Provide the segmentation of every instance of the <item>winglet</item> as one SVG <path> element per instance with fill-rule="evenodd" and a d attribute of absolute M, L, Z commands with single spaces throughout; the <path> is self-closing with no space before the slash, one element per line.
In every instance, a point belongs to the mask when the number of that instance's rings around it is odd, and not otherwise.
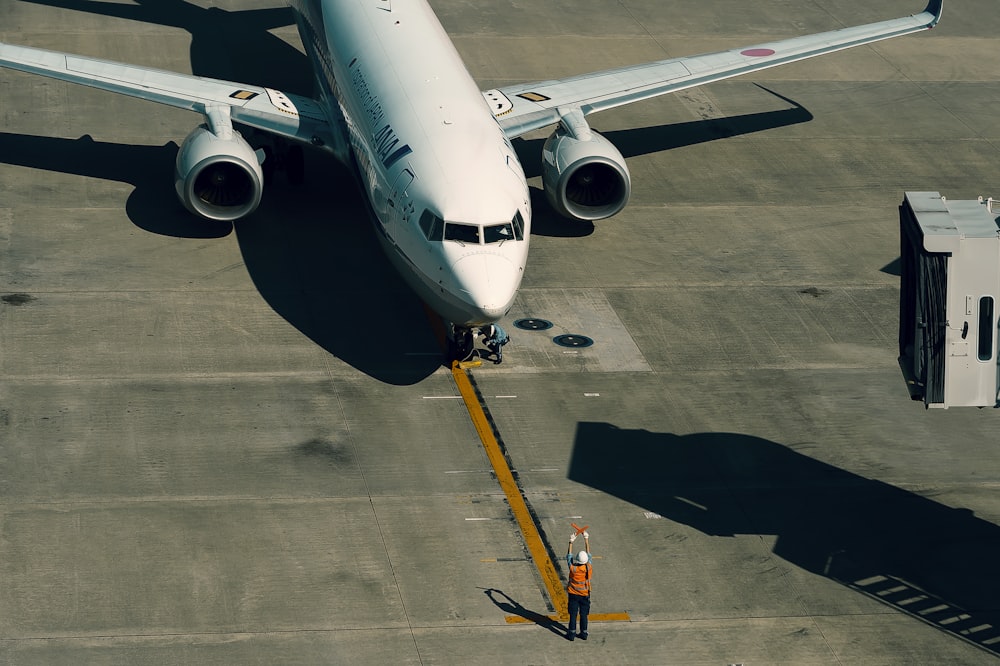
<path fill-rule="evenodd" d="M 943 10 L 943 0 L 929 0 L 928 4 L 923 13 L 928 13 L 933 16 L 933 20 L 929 22 L 927 28 L 930 29 L 937 25 L 941 18 Z"/>

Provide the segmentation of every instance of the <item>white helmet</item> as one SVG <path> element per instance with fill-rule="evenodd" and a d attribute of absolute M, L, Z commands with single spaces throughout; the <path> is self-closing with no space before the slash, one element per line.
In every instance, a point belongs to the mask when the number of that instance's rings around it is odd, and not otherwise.
<path fill-rule="evenodd" d="M 582 550 L 577 553 L 574 559 L 574 563 L 582 565 L 585 564 L 589 561 L 589 555 L 587 551 Z"/>

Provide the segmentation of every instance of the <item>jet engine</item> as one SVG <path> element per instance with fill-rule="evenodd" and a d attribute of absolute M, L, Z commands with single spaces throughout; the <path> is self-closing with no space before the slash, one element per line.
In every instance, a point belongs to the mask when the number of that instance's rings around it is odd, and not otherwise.
<path fill-rule="evenodd" d="M 562 215 L 579 220 L 599 220 L 615 215 L 625 207 L 630 195 L 630 176 L 623 156 L 611 142 L 595 131 L 587 128 L 582 131 L 570 132 L 561 124 L 543 145 L 542 174 L 544 189 L 551 205 Z"/>
<path fill-rule="evenodd" d="M 193 130 L 184 141 L 177 155 L 175 174 L 175 189 L 183 204 L 192 212 L 207 219 L 223 221 L 237 220 L 253 212 L 260 203 L 263 186 L 263 177 L 261 165 L 263 153 L 255 152 L 237 131 L 226 132 L 226 138 L 219 137 L 211 131 L 206 123 Z"/>

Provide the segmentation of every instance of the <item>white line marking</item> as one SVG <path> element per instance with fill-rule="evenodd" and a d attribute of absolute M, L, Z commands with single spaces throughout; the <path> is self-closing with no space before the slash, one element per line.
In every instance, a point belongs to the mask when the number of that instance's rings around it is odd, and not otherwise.
<path fill-rule="evenodd" d="M 592 392 L 585 392 L 583 395 L 586 397 L 600 397 L 600 393 Z"/>
<path fill-rule="evenodd" d="M 674 499 L 685 503 L 689 505 L 704 511 L 707 511 L 707 507 L 697 503 L 689 499 L 682 497 L 678 496 L 674 496 Z"/>
<path fill-rule="evenodd" d="M 495 398 L 499 398 L 497 399 L 504 398 L 517 398 L 517 396 L 515 395 L 496 395 Z"/>
<path fill-rule="evenodd" d="M 442 400 L 453 399 L 462 399 L 462 396 L 422 396 L 423 399 L 428 400 L 434 400 L 438 399 Z"/>

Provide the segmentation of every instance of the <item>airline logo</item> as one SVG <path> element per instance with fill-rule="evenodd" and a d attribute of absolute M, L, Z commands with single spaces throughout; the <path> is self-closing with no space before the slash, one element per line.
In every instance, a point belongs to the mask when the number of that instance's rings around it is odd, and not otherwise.
<path fill-rule="evenodd" d="M 383 166 L 387 170 L 400 159 L 413 152 L 408 144 L 400 145 L 401 141 L 392 126 L 385 119 L 385 112 L 379 100 L 372 91 L 356 60 L 350 64 L 352 80 L 364 113 L 372 130 L 372 142 L 373 148 Z"/>

